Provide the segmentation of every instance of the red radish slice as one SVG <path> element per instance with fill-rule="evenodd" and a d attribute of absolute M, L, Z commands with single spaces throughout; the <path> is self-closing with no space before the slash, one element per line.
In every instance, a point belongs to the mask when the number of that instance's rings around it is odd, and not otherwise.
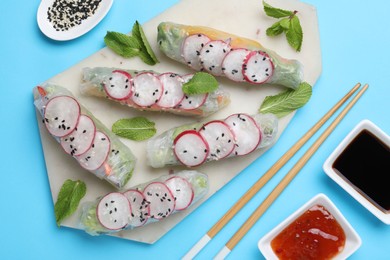
<path fill-rule="evenodd" d="M 174 153 L 176 157 L 180 162 L 186 166 L 191 167 L 197 166 L 201 164 L 206 160 L 209 153 L 209 148 L 207 142 L 203 138 L 197 131 L 192 130 L 184 131 L 175 138 L 174 143 Z"/>
<path fill-rule="evenodd" d="M 188 95 L 185 95 L 183 99 L 178 106 L 180 109 L 187 110 L 193 110 L 198 108 L 202 106 L 205 102 L 207 98 L 208 94 L 208 93 L 204 94 Z"/>
<path fill-rule="evenodd" d="M 175 207 L 175 202 L 174 197 L 168 187 L 164 183 L 160 182 L 152 182 L 144 188 L 143 193 L 146 199 L 149 203 L 150 213 L 150 217 L 159 220 L 168 216 L 174 211 Z"/>
<path fill-rule="evenodd" d="M 178 75 L 173 73 L 164 73 L 159 76 L 159 78 L 163 86 L 164 91 L 161 97 L 157 103 L 157 105 L 163 108 L 172 108 L 176 106 L 183 100 L 184 96 L 182 89 L 183 82 L 182 78 Z"/>
<path fill-rule="evenodd" d="M 200 58 L 202 66 L 205 70 L 212 74 L 216 76 L 219 76 L 223 74 L 222 67 L 222 62 L 226 55 L 230 50 L 231 47 L 230 47 L 229 43 L 220 40 L 216 40 L 214 41 L 210 41 L 201 49 L 200 54 Z"/>
<path fill-rule="evenodd" d="M 88 170 L 95 170 L 99 168 L 105 161 L 106 160 L 110 150 L 110 141 L 108 137 L 103 133 L 99 131 L 96 131 L 95 137 L 92 145 L 91 146 L 84 154 L 77 156 L 77 158 L 79 162 L 82 167 Z"/>
<path fill-rule="evenodd" d="M 249 50 L 243 48 L 239 48 L 237 49 L 231 50 L 225 57 L 222 63 L 222 69 L 224 73 L 225 76 L 230 79 L 237 82 L 241 82 L 245 81 L 245 79 L 243 73 L 242 73 L 244 61 L 245 61 L 247 56 L 250 52 Z"/>
<path fill-rule="evenodd" d="M 227 124 L 222 121 L 218 120 L 214 120 L 209 122 L 202 126 L 200 130 L 199 129 L 199 134 L 203 137 L 209 146 L 209 150 L 210 150 L 209 154 L 208 159 L 213 160 L 218 160 L 224 158 L 230 154 L 233 150 L 235 146 L 235 139 L 234 135 Z"/>
<path fill-rule="evenodd" d="M 117 100 L 123 100 L 129 98 L 131 94 L 131 75 L 125 71 L 119 70 L 114 70 L 110 76 L 109 76 L 104 85 L 104 89 L 107 95 L 111 98 Z"/>
<path fill-rule="evenodd" d="M 165 183 L 172 193 L 174 197 L 176 203 L 175 210 L 183 210 L 190 206 L 193 200 L 194 196 L 194 192 L 191 184 L 185 179 L 179 176 L 175 176 L 165 181 Z"/>
<path fill-rule="evenodd" d="M 147 221 L 148 220 L 150 211 L 149 204 L 142 192 L 133 189 L 125 192 L 124 194 L 129 201 L 132 209 L 131 218 L 129 222 L 129 225 L 136 227 L 144 225 Z"/>
<path fill-rule="evenodd" d="M 253 51 L 247 56 L 243 66 L 243 74 L 246 80 L 251 83 L 258 84 L 264 83 L 271 77 L 273 73 L 274 67 L 273 63 L 270 58 L 265 52 L 259 51 Z"/>
<path fill-rule="evenodd" d="M 148 72 L 144 72 L 134 77 L 133 84 L 134 90 L 132 95 L 132 99 L 134 103 L 142 107 L 148 107 L 158 102 L 163 93 L 163 87 L 158 77 L 152 73 Z"/>
<path fill-rule="evenodd" d="M 113 192 L 104 196 L 99 202 L 96 209 L 96 213 L 99 223 L 104 227 L 110 230 L 118 230 L 126 227 L 129 221 L 129 217 L 131 214 L 131 207 L 129 202 L 127 198 L 122 194 L 118 192 Z"/>
<path fill-rule="evenodd" d="M 235 150 L 234 148 L 233 154 L 238 155 L 245 155 L 255 150 L 258 146 L 261 140 L 261 132 L 258 126 L 255 121 L 251 116 L 244 114 L 233 114 L 224 120 L 226 124 L 230 127 L 236 139 Z"/>
<path fill-rule="evenodd" d="M 73 156 L 81 155 L 87 151 L 91 146 L 95 136 L 96 127 L 92 119 L 88 116 L 84 115 L 80 115 L 78 123 L 75 128 L 73 132 L 68 135 L 61 138 L 60 143 L 63 148 L 65 152 Z"/>
<path fill-rule="evenodd" d="M 184 95 L 184 97 L 180 103 L 179 102 L 178 108 L 185 110 L 192 110 L 196 109 L 200 107 L 206 102 L 208 96 L 208 92 L 204 94 L 188 95 Z M 182 76 L 183 83 L 186 83 L 195 75 L 193 74 L 189 74 Z"/>
<path fill-rule="evenodd" d="M 187 36 L 183 43 L 182 48 L 182 55 L 187 64 L 192 68 L 198 71 L 202 69 L 202 67 L 201 62 L 199 57 L 200 53 L 201 50 L 206 43 L 210 41 L 210 38 L 203 34 L 198 34 L 194 35 Z"/>
<path fill-rule="evenodd" d="M 78 102 L 73 98 L 69 96 L 56 96 L 49 100 L 46 106 L 44 113 L 44 118 L 45 124 L 49 132 L 53 135 L 58 137 L 62 137 L 72 132 L 75 128 L 78 122 L 80 114 L 80 107 Z"/>

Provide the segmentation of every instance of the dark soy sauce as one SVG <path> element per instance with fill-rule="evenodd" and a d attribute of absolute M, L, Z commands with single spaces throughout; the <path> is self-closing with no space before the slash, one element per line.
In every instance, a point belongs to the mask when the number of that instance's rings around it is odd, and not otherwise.
<path fill-rule="evenodd" d="M 378 208 L 385 213 L 390 213 L 390 183 L 388 179 L 390 176 L 390 147 L 377 138 L 376 136 L 367 130 L 362 130 L 351 142 L 339 156 L 333 164 L 332 167 L 342 178 L 351 183 L 354 188 Z"/>

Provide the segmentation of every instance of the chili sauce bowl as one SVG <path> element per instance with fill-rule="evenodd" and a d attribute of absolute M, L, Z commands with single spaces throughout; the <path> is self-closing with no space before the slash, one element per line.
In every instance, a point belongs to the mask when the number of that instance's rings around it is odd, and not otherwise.
<path fill-rule="evenodd" d="M 320 193 L 316 195 L 259 240 L 258 245 L 260 251 L 267 260 L 284 258 L 281 255 L 287 256 L 291 259 L 302 257 L 302 252 L 306 251 L 314 259 L 319 259 L 320 255 L 324 256 L 325 251 L 329 253 L 333 250 L 333 255 L 332 259 L 346 259 L 354 253 L 361 245 L 361 238 L 338 209 L 325 194 Z M 316 223 L 321 218 L 327 222 L 331 221 L 336 228 L 334 232 L 328 223 L 322 223 L 320 228 L 320 222 Z M 318 210 L 322 216 L 313 215 Z M 300 254 L 300 256 L 294 255 L 294 253 Z M 306 224 L 310 222 L 313 224 Z M 344 244 L 340 246 L 344 242 Z"/>
<path fill-rule="evenodd" d="M 363 206 L 385 224 L 390 225 L 390 200 L 387 177 L 390 170 L 390 137 L 377 126 L 369 120 L 364 120 L 358 124 L 353 129 L 344 139 L 331 154 L 324 163 L 323 168 L 326 174 L 339 185 Z"/>

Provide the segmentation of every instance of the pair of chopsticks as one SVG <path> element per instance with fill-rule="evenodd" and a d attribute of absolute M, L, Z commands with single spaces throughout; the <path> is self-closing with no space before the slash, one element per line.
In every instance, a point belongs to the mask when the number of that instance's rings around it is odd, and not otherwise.
<path fill-rule="evenodd" d="M 352 95 L 360 88 L 361 84 L 358 83 L 339 101 L 300 139 L 256 182 L 225 214 L 188 252 L 182 259 L 186 260 L 194 258 L 211 239 L 215 237 L 222 229 L 257 192 L 285 165 L 296 153 Z M 369 84 L 365 84 L 361 90 L 356 95 L 346 106 L 315 142 L 312 145 L 293 167 L 252 214 L 224 246 L 214 259 L 224 259 L 234 248 L 256 222 L 260 218 L 308 161 L 335 128 L 367 89 Z"/>

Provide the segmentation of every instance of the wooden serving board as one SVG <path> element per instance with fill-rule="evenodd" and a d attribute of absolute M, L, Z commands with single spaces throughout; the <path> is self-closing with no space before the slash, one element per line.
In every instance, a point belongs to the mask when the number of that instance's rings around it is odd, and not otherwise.
<path fill-rule="evenodd" d="M 144 116 L 155 122 L 159 134 L 170 128 L 195 121 L 194 119 L 165 113 L 140 112 L 104 99 L 80 95 L 78 88 L 81 80 L 81 68 L 98 66 L 115 67 L 126 69 L 151 69 L 158 72 L 175 72 L 181 74 L 193 72 L 186 66 L 165 57 L 158 49 L 156 41 L 157 33 L 157 27 L 160 22 L 167 21 L 191 25 L 200 25 L 207 26 L 261 42 L 267 48 L 272 49 L 283 57 L 298 60 L 304 64 L 305 81 L 314 85 L 322 70 L 320 45 L 316 9 L 312 6 L 308 5 L 297 0 L 268 0 L 269 4 L 289 10 L 297 10 L 304 32 L 304 39 L 301 52 L 296 52 L 287 44 L 284 35 L 272 38 L 265 35 L 265 30 L 277 20 L 264 15 L 262 1 L 256 0 L 237 1 L 233 0 L 183 0 L 174 6 L 142 26 L 160 62 L 154 66 L 148 66 L 137 58 L 125 59 L 117 55 L 106 47 L 65 71 L 46 81 L 61 85 L 71 90 L 78 100 L 109 128 L 117 119 L 138 116 Z M 258 150 L 250 155 L 213 162 L 200 167 L 196 169 L 209 175 L 210 189 L 206 197 L 185 211 L 172 215 L 163 221 L 151 224 L 132 230 L 123 231 L 113 235 L 126 239 L 149 243 L 154 243 L 192 211 L 222 187 L 264 152 Z M 57 200 L 58 192 L 65 179 L 82 180 L 87 184 L 87 194 L 80 203 L 93 200 L 113 190 L 113 187 L 84 170 L 79 165 L 72 157 L 65 154 L 58 144 L 48 133 L 43 125 L 39 124 L 41 138 L 51 190 L 53 202 Z M 258 87 L 243 83 L 235 83 L 223 78 L 219 78 L 220 85 L 231 93 L 231 104 L 226 108 L 203 120 L 222 119 L 231 114 L 239 112 L 251 114 L 255 114 L 263 100 L 266 96 L 276 94 L 285 88 L 268 85 Z M 168 174 L 170 168 L 177 172 L 181 167 L 154 169 L 147 165 L 145 153 L 146 142 L 138 142 L 122 139 L 125 144 L 129 146 L 138 159 L 133 177 L 126 187 L 130 187 L 148 181 L 164 174 Z M 78 223 L 79 211 L 63 222 L 63 226 L 79 229 Z M 294 115 L 292 114 L 280 120 L 279 129 L 279 136 Z"/>

